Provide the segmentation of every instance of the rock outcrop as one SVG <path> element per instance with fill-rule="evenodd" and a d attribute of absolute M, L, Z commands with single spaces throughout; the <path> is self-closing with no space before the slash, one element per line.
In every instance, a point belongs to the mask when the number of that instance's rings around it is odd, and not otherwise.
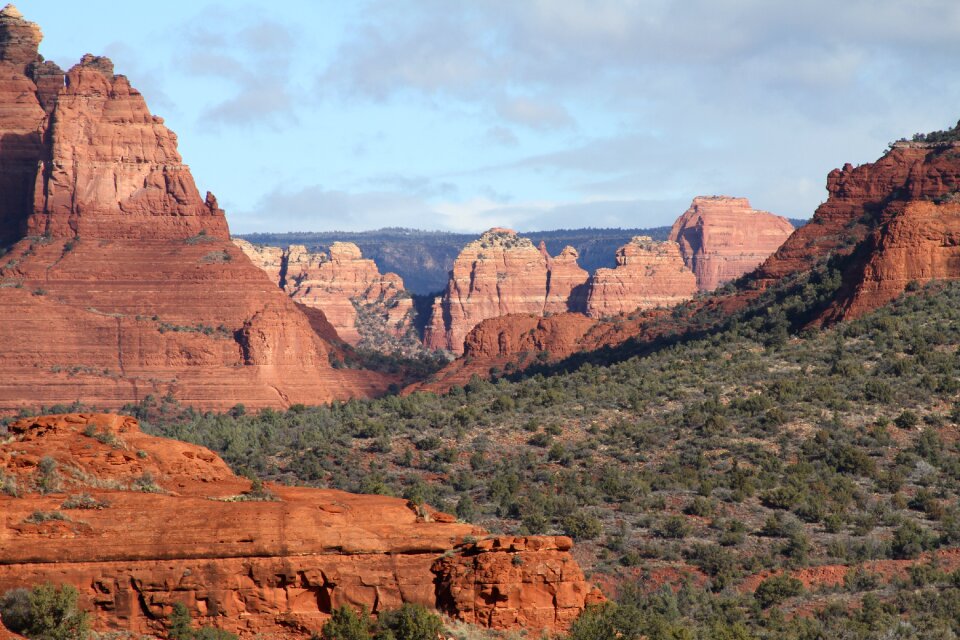
<path fill-rule="evenodd" d="M 843 271 L 843 285 L 836 299 L 816 321 L 826 323 L 857 317 L 890 301 L 902 292 L 911 281 L 921 283 L 935 279 L 955 279 L 960 276 L 960 256 L 956 244 L 960 221 L 957 217 L 957 200 L 960 188 L 960 133 L 954 128 L 952 137 L 939 142 L 897 142 L 876 162 L 854 167 L 848 163 L 827 176 L 828 199 L 816 211 L 810 223 L 797 230 L 778 251 L 759 268 L 756 275 L 758 286 L 762 287 L 786 275 L 807 269 L 831 255 Z"/>
<path fill-rule="evenodd" d="M 697 291 L 696 275 L 684 264 L 678 244 L 674 242 L 656 242 L 645 236 L 638 236 L 617 251 L 617 267 L 613 269 L 599 268 L 589 281 L 586 314 L 591 317 L 601 317 L 661 306 L 670 306 L 691 298 Z"/>
<path fill-rule="evenodd" d="M 149 395 L 171 396 L 200 408 L 223 409 L 242 401 L 251 408 L 323 401 L 376 393 L 389 383 L 370 372 L 336 371 L 329 365 L 329 345 L 315 334 L 305 316 L 231 243 L 224 214 L 211 194 L 202 198 L 177 150 L 176 136 L 150 113 L 143 98 L 107 59 L 87 55 L 58 82 L 56 69 L 36 54 L 39 31 L 8 6 L 0 16 L 0 185 L 0 241 L 8 245 L 0 264 L 0 411 L 78 401 L 115 408 Z"/>
<path fill-rule="evenodd" d="M 838 298 L 820 320 L 826 322 L 856 318 L 893 300 L 910 287 L 934 280 L 954 280 L 960 278 L 960 201 L 948 200 L 939 203 L 921 200 L 903 203 L 885 212 L 883 221 L 864 241 L 854 256 L 854 262 L 845 274 L 844 286 Z"/>
<path fill-rule="evenodd" d="M 545 244 L 541 241 L 539 249 L 546 259 L 548 276 L 546 299 L 544 313 L 584 312 L 586 307 L 589 273 L 578 265 L 579 254 L 573 247 L 567 246 L 555 257 L 551 257 L 547 251 Z"/>
<path fill-rule="evenodd" d="M 566 311 L 580 299 L 588 274 L 576 265 L 577 252 L 568 246 L 555 258 L 551 258 L 543 247 L 538 248 L 511 229 L 493 228 L 485 233 L 477 240 L 466 245 L 455 261 L 445 293 L 436 300 L 424 336 L 424 345 L 430 349 L 443 349 L 458 353 L 463 352 L 463 341 L 469 331 L 482 320 L 510 314 L 546 314 Z"/>
<path fill-rule="evenodd" d="M 699 291 L 710 291 L 753 270 L 778 249 L 794 230 L 788 219 L 766 212 L 752 209 L 747 199 L 722 196 L 699 196 L 694 199 L 689 209 L 676 220 L 671 229 L 669 241 L 678 243 L 684 262 L 695 274 Z"/>
<path fill-rule="evenodd" d="M 142 434 L 134 418 L 111 415 L 74 414 L 21 420 L 12 425 L 13 438 L 0 446 L 0 475 L 20 490 L 0 494 L 0 591 L 52 581 L 77 586 L 82 607 L 93 612 L 95 629 L 165 636 L 166 619 L 175 603 L 186 603 L 197 623 L 216 626 L 250 637 L 264 633 L 303 636 L 318 632 L 333 609 L 346 604 L 378 612 L 410 601 L 442 610 L 456 618 L 500 629 L 564 630 L 586 604 L 602 598 L 585 580 L 570 552 L 571 540 L 560 537 L 490 537 L 474 526 L 454 522 L 453 517 L 394 498 L 269 484 L 258 494 L 247 479 L 236 477 L 216 455 L 202 447 Z"/>
<path fill-rule="evenodd" d="M 310 252 L 304 245 L 292 245 L 286 248 L 254 245 L 236 237 L 233 242 L 296 302 L 322 311 L 341 339 L 350 344 L 387 352 L 409 349 L 417 340 L 413 322 L 413 306 L 411 296 L 405 292 L 403 281 L 396 273 L 381 274 L 374 260 L 364 259 L 359 248 L 354 243 L 334 242 L 327 252 Z"/>

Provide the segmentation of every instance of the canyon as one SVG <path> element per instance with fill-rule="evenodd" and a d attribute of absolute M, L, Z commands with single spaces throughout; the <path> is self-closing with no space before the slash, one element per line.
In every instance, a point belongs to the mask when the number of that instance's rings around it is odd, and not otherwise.
<path fill-rule="evenodd" d="M 0 186 L 5 190 L 0 212 L 0 237 L 6 245 L 0 263 L 0 338 L 6 346 L 0 354 L 0 411 L 78 401 L 113 408 L 151 396 L 170 396 L 199 408 L 226 409 L 242 400 L 249 407 L 281 407 L 300 402 L 322 402 L 381 393 L 391 381 L 367 371 L 335 370 L 329 364 L 330 344 L 315 333 L 305 315 L 230 241 L 226 218 L 212 193 L 202 197 L 177 150 L 177 139 L 160 118 L 151 114 L 142 95 L 105 58 L 87 55 L 66 73 L 37 55 L 41 31 L 10 5 L 0 13 Z"/>
<path fill-rule="evenodd" d="M 603 599 L 586 581 L 571 553 L 571 539 L 560 536 L 495 536 L 428 507 L 395 498 L 271 484 L 256 490 L 248 479 L 235 476 L 219 457 L 202 447 L 143 434 L 134 418 L 111 414 L 69 414 L 22 419 L 9 426 L 12 437 L 0 445 L 0 476 L 19 490 L 0 494 L 0 591 L 52 581 L 76 586 L 97 630 L 162 635 L 174 602 L 186 604 L 198 624 L 212 625 L 249 637 L 265 633 L 296 637 L 318 632 L 334 608 L 345 604 L 378 612 L 412 601 L 443 612 L 453 618 L 496 629 L 566 630 L 585 605 Z"/>

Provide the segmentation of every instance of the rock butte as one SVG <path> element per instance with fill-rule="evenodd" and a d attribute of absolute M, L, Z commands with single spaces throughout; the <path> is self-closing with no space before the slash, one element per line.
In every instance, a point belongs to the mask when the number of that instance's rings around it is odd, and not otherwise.
<path fill-rule="evenodd" d="M 230 241 L 226 220 L 211 193 L 202 199 L 177 150 L 176 136 L 149 112 L 143 98 L 107 59 L 88 55 L 66 74 L 37 55 L 40 29 L 9 8 L 0 17 L 0 185 L 0 246 L 15 242 L 0 262 L 0 411 L 78 401 L 114 408 L 150 395 L 168 395 L 200 408 L 225 409 L 241 401 L 250 407 L 281 406 L 376 394 L 389 383 L 371 372 L 335 370 L 329 364 L 329 345 L 313 331 L 306 317 Z"/>
<path fill-rule="evenodd" d="M 544 247 L 537 249 L 529 239 L 520 237 L 512 229 L 494 228 L 481 235 L 479 239 L 466 245 L 454 262 L 447 288 L 443 295 L 435 301 L 424 337 L 425 347 L 432 349 L 443 349 L 462 354 L 464 337 L 476 324 L 485 319 L 512 314 L 542 314 L 582 310 L 573 308 L 583 297 L 588 274 L 576 264 L 577 251 L 568 246 L 555 258 L 550 257 Z"/>
<path fill-rule="evenodd" d="M 142 434 L 134 418 L 105 414 L 75 414 L 25 419 L 12 424 L 13 441 L 0 445 L 0 470 L 27 488 L 43 456 L 56 460 L 63 492 L 51 494 L 26 493 L 17 498 L 0 494 L 0 591 L 46 582 L 73 584 L 79 589 L 83 608 L 94 612 L 95 628 L 162 635 L 174 602 L 186 603 L 198 624 L 217 626 L 250 637 L 262 633 L 298 636 L 318 632 L 333 608 L 346 604 L 378 612 L 408 602 L 419 603 L 469 622 L 499 629 L 564 630 L 588 603 L 603 600 L 598 591 L 587 584 L 570 551 L 573 543 L 566 537 L 491 537 L 472 525 L 456 523 L 453 517 L 394 498 L 269 484 L 274 501 L 243 500 L 252 483 L 234 475 L 219 457 L 202 447 Z M 82 492 L 110 505 L 102 509 L 69 510 L 61 506 L 68 495 Z M 36 511 L 61 513 L 68 519 L 32 522 L 30 516 Z M 156 486 L 146 493 L 135 486 L 147 476 Z"/>
<path fill-rule="evenodd" d="M 658 306 L 667 307 L 691 298 L 697 291 L 697 278 L 685 264 L 677 242 L 656 242 L 646 236 L 637 236 L 616 252 L 616 269 L 600 268 L 589 280 L 586 312 L 589 317 L 604 317 Z"/>
<path fill-rule="evenodd" d="M 233 242 L 282 289 L 296 302 L 322 311 L 341 339 L 354 346 L 359 345 L 385 351 L 392 350 L 392 343 L 383 337 L 414 339 L 412 298 L 405 292 L 402 278 L 394 273 L 381 274 L 373 260 L 363 258 L 360 249 L 354 243 L 334 242 L 327 253 L 311 253 L 302 245 L 292 245 L 286 248 L 255 245 L 235 237 Z"/>
<path fill-rule="evenodd" d="M 784 277 L 807 270 L 831 256 L 842 270 L 843 284 L 836 297 L 814 322 L 829 323 L 858 317 L 893 300 L 912 283 L 960 279 L 960 143 L 897 142 L 876 162 L 854 167 L 848 163 L 827 176 L 828 201 L 819 206 L 810 222 L 792 233 L 786 241 L 751 274 L 751 280 L 731 293 L 719 293 L 696 303 L 699 308 L 710 308 L 723 316 L 737 310 L 756 298 L 762 290 Z M 514 364 L 523 367 L 538 359 L 522 356 L 529 348 L 548 353 L 550 362 L 560 360 L 577 352 L 617 346 L 634 337 L 640 349 L 644 342 L 684 329 L 664 321 L 663 313 L 647 312 L 609 322 L 601 320 L 587 326 L 571 315 L 558 316 L 551 326 L 530 325 L 529 319 L 509 317 L 488 321 L 466 339 L 471 346 L 471 360 L 458 359 L 436 375 L 434 381 L 408 388 L 441 391 L 468 381 L 473 374 L 486 375 L 490 368 Z"/>
<path fill-rule="evenodd" d="M 710 291 L 753 270 L 781 246 L 794 230 L 788 220 L 770 213 L 752 209 L 747 199 L 722 196 L 699 196 L 694 199 L 689 209 L 676 220 L 671 229 L 668 240 L 678 243 L 684 262 L 695 274 L 699 291 Z"/>
<path fill-rule="evenodd" d="M 515 314 L 540 316 L 575 311 L 597 318 L 661 306 L 674 305 L 751 271 L 780 246 L 794 229 L 786 219 L 751 208 L 747 199 L 722 196 L 696 197 L 688 210 L 674 223 L 668 242 L 656 242 L 648 237 L 637 237 L 616 251 L 616 269 L 601 268 L 590 277 L 577 263 L 577 250 L 567 246 L 557 257 L 551 257 L 542 243 L 539 248 L 509 229 L 493 228 L 465 247 L 456 260 L 444 295 L 436 301 L 423 339 L 426 347 L 463 353 L 463 338 L 483 320 Z"/>

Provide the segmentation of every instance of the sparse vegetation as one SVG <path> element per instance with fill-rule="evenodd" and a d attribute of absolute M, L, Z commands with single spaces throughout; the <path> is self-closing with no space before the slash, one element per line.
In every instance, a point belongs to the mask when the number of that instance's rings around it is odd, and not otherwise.
<path fill-rule="evenodd" d="M 750 574 L 877 559 L 914 558 L 960 541 L 955 470 L 960 464 L 960 448 L 946 435 L 960 420 L 960 285 L 929 285 L 860 320 L 826 331 L 803 329 L 803 321 L 840 283 L 828 264 L 821 271 L 785 282 L 733 319 L 697 319 L 720 326 L 695 339 L 665 341 L 660 349 L 608 351 L 578 365 L 491 382 L 477 379 L 443 397 L 424 394 L 278 411 L 201 414 L 153 399 L 130 409 L 144 420 L 146 430 L 214 447 L 235 467 L 268 479 L 400 496 L 449 511 L 496 532 L 573 534 L 578 540 L 586 569 L 617 577 L 652 562 L 695 568 L 707 577 L 706 591 L 721 594 Z M 814 596 L 814 589 L 769 606 L 771 611 Z M 866 594 L 893 589 L 886 578 Z M 751 594 L 742 611 L 761 605 Z"/>

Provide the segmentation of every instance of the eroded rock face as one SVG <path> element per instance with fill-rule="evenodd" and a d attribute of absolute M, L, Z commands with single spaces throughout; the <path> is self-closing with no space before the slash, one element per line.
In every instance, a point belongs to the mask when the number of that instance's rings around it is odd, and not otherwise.
<path fill-rule="evenodd" d="M 938 203 L 927 201 L 910 201 L 884 214 L 888 219 L 872 232 L 855 255 L 855 261 L 845 276 L 845 286 L 839 297 L 823 317 L 824 322 L 857 318 L 893 300 L 912 284 L 920 284 L 934 280 L 954 280 L 960 278 L 960 203 L 953 201 Z"/>
<path fill-rule="evenodd" d="M 569 553 L 574 543 L 567 537 L 497 537 L 459 546 L 455 554 L 437 561 L 432 567 L 438 578 L 438 608 L 455 618 L 470 623 L 493 628 L 541 629 L 570 626 L 587 604 L 599 603 L 604 598 L 586 583 L 579 567 Z"/>
<path fill-rule="evenodd" d="M 535 247 L 530 240 L 519 236 L 511 229 L 495 228 L 483 234 L 478 240 L 467 244 L 455 261 L 446 292 L 435 303 L 424 337 L 425 347 L 432 349 L 443 349 L 458 353 L 463 352 L 463 341 L 469 331 L 482 320 L 510 314 L 542 314 L 568 311 L 571 304 L 579 304 L 588 274 L 576 265 L 577 252 L 568 246 L 554 259 L 544 249 Z"/>
<path fill-rule="evenodd" d="M 657 242 L 646 236 L 638 236 L 618 250 L 616 257 L 617 267 L 613 269 L 599 268 L 590 280 L 587 301 L 587 315 L 591 317 L 602 317 L 660 306 L 670 306 L 691 298 L 697 291 L 696 275 L 684 264 L 678 244 L 674 242 Z"/>
<path fill-rule="evenodd" d="M 817 209 L 810 223 L 797 230 L 780 249 L 761 266 L 758 273 L 761 286 L 785 275 L 806 269 L 830 255 L 839 260 L 843 270 L 843 286 L 835 302 L 819 318 L 822 323 L 857 317 L 886 303 L 901 293 L 911 280 L 921 283 L 934 279 L 953 279 L 960 277 L 955 246 L 958 226 L 956 196 L 960 188 L 960 146 L 957 142 L 933 143 L 901 142 L 896 144 L 876 162 L 854 167 L 848 164 L 831 172 L 827 177 L 828 200 Z"/>
<path fill-rule="evenodd" d="M 328 361 L 329 345 L 315 334 L 305 316 L 230 242 L 226 220 L 211 193 L 202 198 L 176 148 L 176 137 L 147 108 L 143 98 L 106 58 L 87 56 L 58 81 L 57 69 L 37 56 L 33 28 L 9 8 L 0 19 L 0 78 L 0 240 L 17 241 L 0 261 L 0 411 L 78 401 L 111 407 L 165 394 L 202 408 L 225 409 L 241 401 L 250 407 L 284 406 L 292 402 L 318 402 L 376 393 L 389 383 L 368 372 L 334 371 Z"/>
<path fill-rule="evenodd" d="M 26 21 L 18 9 L 13 4 L 7 4 L 0 12 L 0 62 L 10 64 L 24 72 L 26 68 L 37 60 L 37 51 L 42 38 L 42 31 L 37 24 Z"/>
<path fill-rule="evenodd" d="M 255 501 L 249 480 L 236 477 L 216 455 L 202 447 L 144 435 L 133 418 L 111 415 L 74 414 L 21 420 L 13 425 L 14 440 L 0 446 L 0 471 L 15 478 L 22 492 L 19 499 L 0 493 L 0 591 L 49 581 L 73 584 L 81 593 L 81 606 L 94 612 L 96 629 L 161 635 L 174 602 L 186 603 L 196 621 L 250 636 L 261 634 L 307 635 L 318 632 L 333 609 L 345 604 L 378 612 L 411 601 L 442 610 L 468 621 L 501 629 L 564 630 L 587 603 L 601 597 L 584 580 L 564 537 L 488 538 L 483 531 L 425 507 L 419 509 L 401 499 L 268 484 L 273 500 Z M 57 461 L 57 470 L 44 481 L 54 490 L 43 496 L 32 489 L 43 456 Z M 65 508 L 68 496 L 86 493 L 105 506 L 80 510 Z M 61 514 L 61 519 L 30 517 L 37 512 Z"/>
<path fill-rule="evenodd" d="M 770 213 L 752 209 L 747 199 L 722 196 L 702 196 L 694 198 L 690 208 L 673 224 L 669 237 L 670 241 L 678 243 L 685 263 L 695 274 L 699 291 L 710 291 L 753 270 L 778 249 L 794 230 L 788 220 Z"/>
<path fill-rule="evenodd" d="M 302 245 L 292 245 L 287 248 L 256 246 L 242 239 L 233 239 L 234 243 L 271 277 L 297 303 L 321 310 L 342 340 L 350 344 L 391 352 L 403 341 L 415 341 L 412 298 L 404 291 L 403 280 L 395 273 L 381 274 L 373 260 L 364 259 L 359 248 L 353 243 L 335 242 L 326 253 L 311 253 Z"/>
<path fill-rule="evenodd" d="M 931 280 L 960 278 L 960 142 L 899 142 L 875 162 L 855 167 L 848 164 L 827 176 L 828 200 L 818 208 L 810 222 L 796 231 L 754 273 L 750 281 L 734 291 L 715 294 L 691 303 L 715 317 L 730 315 L 756 299 L 764 289 L 781 278 L 805 271 L 830 257 L 842 274 L 842 285 L 834 300 L 814 319 L 814 323 L 829 323 L 860 316 L 896 298 L 912 283 L 921 284 Z M 601 319 L 582 329 L 570 318 L 557 317 L 568 326 L 562 331 L 541 327 L 524 316 L 509 316 L 479 327 L 467 341 L 476 347 L 477 356 L 452 362 L 428 382 L 409 388 L 438 392 L 467 382 L 472 375 L 489 375 L 490 368 L 523 367 L 539 360 L 556 361 L 583 351 L 619 346 L 631 339 L 641 352 L 644 344 L 664 335 L 680 335 L 691 328 L 671 321 L 663 311 L 646 311 L 609 321 Z"/>

